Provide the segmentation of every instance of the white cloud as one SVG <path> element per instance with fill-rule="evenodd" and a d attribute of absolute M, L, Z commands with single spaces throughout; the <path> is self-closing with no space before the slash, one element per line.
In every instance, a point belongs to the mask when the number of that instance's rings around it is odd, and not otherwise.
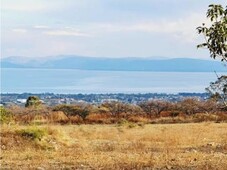
<path fill-rule="evenodd" d="M 33 27 L 33 28 L 38 29 L 49 29 L 51 27 L 44 25 L 36 25 L 34 26 Z"/>
<path fill-rule="evenodd" d="M 11 30 L 14 32 L 19 33 L 24 33 L 28 32 L 28 30 L 20 28 L 16 28 Z"/>
<path fill-rule="evenodd" d="M 76 30 L 50 30 L 52 31 L 47 31 L 43 33 L 47 35 L 58 36 L 73 36 L 86 37 L 90 37 L 90 35 L 86 33 L 81 32 Z"/>
<path fill-rule="evenodd" d="M 172 0 L 171 2 L 167 0 L 144 0 L 140 1 L 136 0 L 117 1 L 93 0 L 85 0 L 81 1 L 69 0 L 64 1 L 60 0 L 1 0 L 3 12 L 2 36 L 3 42 L 3 56 L 15 55 L 36 56 L 42 56 L 64 54 L 77 54 L 95 56 L 150 56 L 154 55 L 161 56 L 178 56 L 182 57 L 187 56 L 197 56 L 201 50 L 196 51 L 196 46 L 199 42 L 197 37 L 201 37 L 196 32 L 196 27 L 200 25 L 206 18 L 207 3 L 212 0 L 201 1 L 191 0 L 185 0 L 185 2 L 178 0 Z M 208 57 L 206 52 L 206 54 L 201 56 Z M 152 6 L 153 1 L 157 2 Z"/>
<path fill-rule="evenodd" d="M 193 42 L 195 41 L 197 36 L 196 29 L 199 25 L 201 25 L 206 19 L 204 15 L 194 13 L 184 18 L 176 18 L 175 20 L 171 20 L 161 19 L 155 21 L 151 20 L 143 21 L 139 21 L 132 23 L 102 23 L 95 26 L 93 26 L 98 28 L 95 30 L 99 30 L 103 31 L 99 33 L 107 32 L 111 33 L 112 32 L 142 32 L 147 33 L 162 34 L 166 34 L 167 36 L 171 36 L 174 38 L 178 39 L 182 39 L 182 41 L 189 42 Z"/>

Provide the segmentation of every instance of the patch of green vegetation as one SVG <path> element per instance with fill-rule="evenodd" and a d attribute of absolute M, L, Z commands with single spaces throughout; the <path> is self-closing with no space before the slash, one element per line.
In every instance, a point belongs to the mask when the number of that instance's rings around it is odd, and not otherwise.
<path fill-rule="evenodd" d="M 129 123 L 129 121 L 125 119 L 121 119 L 116 123 L 120 126 L 125 125 Z"/>
<path fill-rule="evenodd" d="M 25 107 L 37 107 L 41 105 L 42 104 L 38 96 L 32 96 L 28 97 L 28 98 L 26 102 Z"/>
<path fill-rule="evenodd" d="M 129 128 L 133 128 L 137 126 L 137 124 L 129 121 L 125 119 L 120 119 L 117 124 L 119 126 L 125 126 Z"/>
<path fill-rule="evenodd" d="M 12 114 L 7 110 L 3 107 L 1 105 L 0 110 L 0 122 L 1 124 L 6 123 L 8 123 L 12 121 Z"/>
<path fill-rule="evenodd" d="M 35 127 L 31 127 L 33 128 L 29 128 L 16 131 L 23 137 L 28 138 L 34 140 L 41 140 L 44 136 L 48 135 L 48 131 L 45 129 L 40 129 Z"/>

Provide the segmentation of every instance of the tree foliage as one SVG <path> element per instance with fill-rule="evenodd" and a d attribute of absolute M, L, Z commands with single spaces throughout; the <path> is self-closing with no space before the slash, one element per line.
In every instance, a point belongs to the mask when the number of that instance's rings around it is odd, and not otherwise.
<path fill-rule="evenodd" d="M 200 44 L 196 47 L 200 48 L 204 47 L 209 49 L 211 58 L 220 58 L 222 62 L 227 62 L 227 5 L 225 9 L 220 5 L 214 4 L 210 4 L 207 13 L 207 17 L 211 22 L 211 26 L 209 27 L 205 27 L 207 26 L 203 23 L 200 27 L 197 28 L 199 34 L 203 34 L 205 38 L 205 43 Z M 224 75 L 220 77 L 214 82 L 211 82 L 209 87 L 205 89 L 210 93 L 212 98 L 214 98 L 218 101 L 222 101 L 225 106 L 227 107 L 227 76 Z"/>
<path fill-rule="evenodd" d="M 42 104 L 38 96 L 29 96 L 26 102 L 25 107 L 36 107 L 41 105 Z"/>
<path fill-rule="evenodd" d="M 221 5 L 211 4 L 207 12 L 207 17 L 211 22 L 211 26 L 209 27 L 208 28 L 204 22 L 201 27 L 200 25 L 197 29 L 199 34 L 203 34 L 205 39 L 205 42 L 201 44 L 200 44 L 196 47 L 200 48 L 204 47 L 209 49 L 211 58 L 212 58 L 216 59 L 217 57 L 226 62 L 227 60 L 227 5 L 225 10 Z"/>

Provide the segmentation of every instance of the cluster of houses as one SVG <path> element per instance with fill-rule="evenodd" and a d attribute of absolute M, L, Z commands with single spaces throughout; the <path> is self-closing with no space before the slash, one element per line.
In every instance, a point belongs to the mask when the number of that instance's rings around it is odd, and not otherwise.
<path fill-rule="evenodd" d="M 7 106 L 14 105 L 25 106 L 26 101 L 29 96 L 35 95 L 39 97 L 41 102 L 46 105 L 51 106 L 62 104 L 71 104 L 86 103 L 97 104 L 105 102 L 119 101 L 121 102 L 135 104 L 145 101 L 152 100 L 161 100 L 170 101 L 172 102 L 179 101 L 185 98 L 190 97 L 195 97 L 201 100 L 206 100 L 209 96 L 208 94 L 204 93 L 199 94 L 201 93 L 190 94 L 186 93 L 176 94 L 154 94 L 150 93 L 146 94 L 87 94 L 89 95 L 83 94 L 49 94 L 51 93 L 43 94 L 28 94 L 24 93 L 26 94 L 1 94 L 0 102 L 0 106 Z"/>

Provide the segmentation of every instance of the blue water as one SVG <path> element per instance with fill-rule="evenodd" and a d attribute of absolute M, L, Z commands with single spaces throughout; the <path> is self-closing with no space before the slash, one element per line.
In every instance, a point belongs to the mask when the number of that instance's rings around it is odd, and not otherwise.
<path fill-rule="evenodd" d="M 216 77 L 215 73 L 211 72 L 149 72 L 127 71 L 93 71 L 75 70 L 53 69 L 1 69 L 1 93 L 21 93 L 25 92 L 40 93 L 46 92 L 61 93 L 150 93 L 167 93 L 190 92 L 205 92 L 205 89 L 211 81 L 215 81 Z"/>

